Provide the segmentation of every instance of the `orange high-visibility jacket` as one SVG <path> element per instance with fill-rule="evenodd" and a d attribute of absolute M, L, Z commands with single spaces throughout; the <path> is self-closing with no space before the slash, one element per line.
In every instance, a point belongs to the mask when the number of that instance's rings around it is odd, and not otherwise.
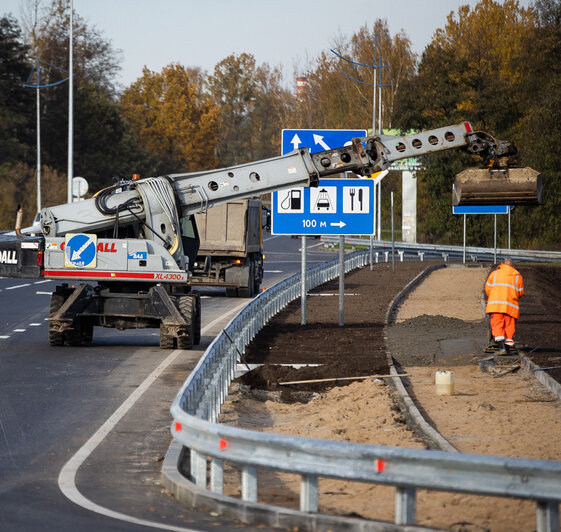
<path fill-rule="evenodd" d="M 485 285 L 485 289 L 488 299 L 486 309 L 486 314 L 499 313 L 507 314 L 516 319 L 520 316 L 518 299 L 524 294 L 524 288 L 523 279 L 519 272 L 514 268 L 506 264 L 500 264 L 489 276 Z"/>

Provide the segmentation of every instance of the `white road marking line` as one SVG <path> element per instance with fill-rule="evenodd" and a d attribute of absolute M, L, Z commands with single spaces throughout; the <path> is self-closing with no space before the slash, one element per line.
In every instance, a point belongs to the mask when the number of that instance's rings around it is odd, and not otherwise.
<path fill-rule="evenodd" d="M 140 398 L 144 393 L 175 360 L 182 350 L 175 350 L 160 363 L 152 372 L 90 438 L 65 464 L 58 475 L 58 485 L 64 495 L 74 503 L 91 511 L 116 519 L 140 525 L 178 532 L 199 532 L 194 529 L 163 524 L 158 522 L 141 519 L 111 510 L 95 503 L 81 494 L 76 485 L 76 475 L 78 470 L 99 445 Z M 225 314 L 217 318 L 202 329 L 201 334 L 205 333 L 218 322 L 231 314 L 236 313 L 248 303 L 244 302 Z"/>
<path fill-rule="evenodd" d="M 17 285 L 4 288 L 6 289 L 4 290 L 10 290 L 19 288 L 24 287 L 30 286 L 30 283 L 26 283 L 26 284 Z"/>
<path fill-rule="evenodd" d="M 49 283 L 53 281 L 51 280 L 40 280 L 42 281 L 38 281 L 34 282 L 34 284 L 38 284 Z"/>
<path fill-rule="evenodd" d="M 16 333 L 24 332 L 27 330 L 25 329 L 14 329 L 13 332 L 18 332 Z"/>
<path fill-rule="evenodd" d="M 41 323 L 30 323 L 29 325 L 30 327 L 34 327 L 42 325 Z"/>
<path fill-rule="evenodd" d="M 52 292 L 40 291 L 36 291 L 36 294 L 39 295 L 52 295 Z"/>
<path fill-rule="evenodd" d="M 0 335 L 0 339 L 7 339 L 11 337 L 8 335 L 2 335 L 1 337 Z"/>

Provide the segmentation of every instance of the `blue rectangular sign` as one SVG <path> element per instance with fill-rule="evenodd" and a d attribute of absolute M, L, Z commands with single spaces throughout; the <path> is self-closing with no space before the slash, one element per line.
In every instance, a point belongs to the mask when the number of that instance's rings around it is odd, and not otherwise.
<path fill-rule="evenodd" d="M 272 217 L 271 230 L 272 234 L 306 235 L 310 234 L 333 235 L 370 235 L 374 233 L 374 184 L 372 180 L 366 179 L 346 179 L 320 179 L 318 187 L 299 187 L 280 191 L 272 195 Z"/>
<path fill-rule="evenodd" d="M 453 206 L 453 214 L 508 214 L 508 210 L 510 206 L 506 205 L 474 205 L 472 206 Z"/>
<path fill-rule="evenodd" d="M 272 193 L 272 209 L 271 232 L 277 234 L 304 235 L 308 234 L 341 235 L 369 235 L 374 233 L 374 200 L 373 181 L 365 179 L 321 179 L 317 188 L 300 187 Z M 350 143 L 354 137 L 366 137 L 366 129 L 283 129 L 282 134 L 282 155 L 302 147 L 307 147 L 311 154 L 341 147 Z"/>
<path fill-rule="evenodd" d="M 326 129 L 322 130 L 314 129 L 284 129 L 282 132 L 282 153 L 283 155 L 301 147 L 308 147 L 311 153 L 339 148 L 348 144 L 356 137 L 366 137 L 366 130 L 362 129 Z"/>

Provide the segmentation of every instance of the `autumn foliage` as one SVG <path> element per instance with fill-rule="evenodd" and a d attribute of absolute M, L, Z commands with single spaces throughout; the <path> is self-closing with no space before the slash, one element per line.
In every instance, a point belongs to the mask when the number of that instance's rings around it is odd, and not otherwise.
<path fill-rule="evenodd" d="M 538 208 L 516 208 L 511 218 L 514 247 L 554 247 L 559 245 L 561 197 L 561 155 L 557 146 L 561 131 L 561 5 L 558 0 L 536 0 L 527 8 L 517 0 L 481 0 L 473 6 L 465 5 L 449 13 L 445 26 L 437 30 L 428 46 L 418 56 L 404 30 L 392 35 L 385 20 L 376 20 L 372 26 L 360 25 L 354 34 L 333 36 L 332 45 L 289 76 L 280 65 L 258 64 L 251 53 L 232 54 L 218 62 L 210 73 L 196 67 L 172 63 L 156 73 L 145 68 L 137 81 L 122 90 L 114 83 L 121 55 L 99 33 L 76 14 L 74 18 L 76 39 L 75 56 L 76 81 L 75 104 L 75 174 L 88 178 L 93 191 L 135 172 L 143 176 L 211 169 L 279 155 L 282 128 L 349 128 L 372 129 L 374 65 L 378 66 L 376 116 L 384 129 L 420 130 L 468 120 L 476 127 L 517 143 L 523 162 L 544 173 L 546 204 Z M 34 101 L 32 93 L 19 90 L 36 59 L 66 67 L 68 8 L 64 0 L 55 0 L 34 19 L 25 21 L 23 33 L 13 17 L 0 18 L 0 131 L 4 138 L 0 146 L 1 224 L 11 226 L 17 200 L 33 205 L 27 196 L 35 192 Z M 423 169 L 418 172 L 418 240 L 461 244 L 462 220 L 451 212 L 450 195 L 454 173 L 477 162 L 465 153 L 448 152 L 422 158 Z M 49 191 L 43 190 L 44 201 L 58 201 L 49 190 L 65 191 L 67 102 L 65 85 L 42 92 L 41 118 L 46 130 L 42 148 Z M 492 218 L 471 216 L 468 220 L 468 231 L 473 245 L 491 245 Z M 389 203 L 386 192 L 393 189 L 399 211 L 400 175 L 394 172 L 383 181 L 383 224 L 389 224 Z M 499 219 L 500 246 L 506 246 L 506 216 Z M 47 66 L 42 74 L 49 83 L 61 74 Z M 296 92 L 296 77 L 306 78 L 306 83 Z"/>

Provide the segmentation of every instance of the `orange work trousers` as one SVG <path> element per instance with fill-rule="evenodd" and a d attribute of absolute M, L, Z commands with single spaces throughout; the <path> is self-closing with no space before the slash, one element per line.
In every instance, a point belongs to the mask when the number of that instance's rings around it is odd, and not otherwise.
<path fill-rule="evenodd" d="M 507 314 L 499 313 L 492 313 L 490 317 L 491 328 L 492 334 L 496 342 L 503 341 L 509 345 L 514 345 L 513 337 L 515 332 L 516 319 Z"/>

